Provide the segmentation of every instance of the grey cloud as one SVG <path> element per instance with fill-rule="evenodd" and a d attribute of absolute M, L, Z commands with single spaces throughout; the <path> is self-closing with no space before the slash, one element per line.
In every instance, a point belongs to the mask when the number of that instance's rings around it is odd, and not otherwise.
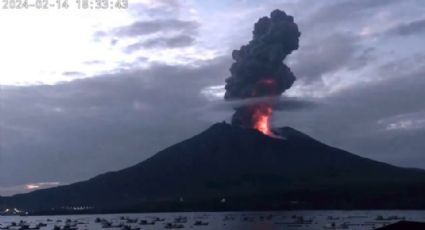
<path fill-rule="evenodd" d="M 329 73 L 345 68 L 357 69 L 365 66 L 370 59 L 373 49 L 366 49 L 359 45 L 360 38 L 356 36 L 338 33 L 330 35 L 324 38 L 313 41 L 311 43 L 302 45 L 299 51 L 294 54 L 293 60 L 294 64 L 293 69 L 296 75 L 301 80 L 307 83 L 313 81 L 320 80 L 323 75 Z"/>
<path fill-rule="evenodd" d="M 11 186 L 35 182 L 56 181 L 67 183 L 89 178 L 103 172 L 123 168 L 141 161 L 163 148 L 196 134 L 216 121 L 203 119 L 203 114 L 208 112 L 197 109 L 207 104 L 207 99 L 200 94 L 200 90 L 206 86 L 221 83 L 226 75 L 228 62 L 228 58 L 219 58 L 214 60 L 204 62 L 195 67 L 191 66 L 172 66 L 161 64 L 155 64 L 147 69 L 141 69 L 74 81 L 51 86 L 16 87 L 2 90 L 2 115 L 0 121 L 0 128 L 2 135 L 0 170 L 0 186 Z"/>
<path fill-rule="evenodd" d="M 97 39 L 105 37 L 109 34 L 105 31 L 96 31 L 94 34 L 94 40 L 99 40 Z"/>
<path fill-rule="evenodd" d="M 386 122 L 398 122 L 408 118 L 412 120 L 414 114 L 416 125 L 421 122 L 417 114 L 422 114 L 425 107 L 425 101 L 420 98 L 425 98 L 425 77 L 425 67 L 420 67 L 411 71 L 400 72 L 390 68 L 380 73 L 387 78 L 376 82 L 354 86 L 348 89 L 321 99 L 325 104 L 303 112 L 292 111 L 278 112 L 274 118 L 277 126 L 284 124 L 298 128 L 331 145 L 339 147 L 360 155 L 374 159 L 398 165 L 425 168 L 425 158 L 423 154 L 425 133 L 425 126 L 412 129 L 387 129 Z"/>
<path fill-rule="evenodd" d="M 66 71 L 62 73 L 62 75 L 67 76 L 74 77 L 78 77 L 85 76 L 85 74 L 81 72 L 77 71 Z"/>
<path fill-rule="evenodd" d="M 320 25 L 321 26 L 328 26 L 332 25 L 334 27 L 343 23 L 347 23 L 348 22 L 353 24 L 356 23 L 356 19 L 361 18 L 366 14 L 373 14 L 377 9 L 390 6 L 400 1 L 396 0 L 354 0 L 356 1 L 348 0 L 342 0 L 340 1 L 333 1 L 329 4 L 325 4 L 316 11 L 312 16 L 307 19 L 306 24 L 316 27 Z"/>
<path fill-rule="evenodd" d="M 137 58 L 137 63 L 145 63 L 149 61 L 149 58 L 147 57 L 141 56 Z"/>
<path fill-rule="evenodd" d="M 148 3 L 148 5 L 145 3 L 130 3 L 129 12 L 133 15 L 137 17 L 145 16 L 148 15 L 154 18 L 162 18 L 173 17 L 177 16 L 182 8 L 182 3 L 178 0 L 156 0 L 154 6 L 153 6 Z"/>
<path fill-rule="evenodd" d="M 301 16 L 297 21 L 300 25 L 300 30 L 302 33 L 299 50 L 292 55 L 289 63 L 300 82 L 304 84 L 318 84 L 327 74 L 331 74 L 341 70 L 355 71 L 363 68 L 376 60 L 375 54 L 376 50 L 368 45 L 368 37 L 363 37 L 358 35 L 365 26 L 373 24 L 376 20 L 374 15 L 378 12 L 395 6 L 397 1 L 391 0 L 384 0 L 370 1 L 366 0 L 352 1 L 342 0 L 344 1 L 323 1 L 319 3 L 314 2 L 314 6 L 312 12 L 308 15 L 303 15 L 303 10 L 297 10 Z M 307 1 L 299 4 L 307 4 Z"/>
<path fill-rule="evenodd" d="M 420 112 L 406 113 L 397 115 L 382 119 L 378 121 L 378 124 L 382 125 L 384 130 L 398 130 L 402 131 L 405 130 L 420 129 L 424 129 L 425 127 L 425 112 L 423 111 L 418 111 Z"/>
<path fill-rule="evenodd" d="M 102 39 L 106 37 L 112 37 L 111 44 L 113 47 L 120 39 L 124 39 L 130 37 L 139 37 L 144 36 L 145 38 L 123 48 L 123 51 L 127 53 L 131 53 L 141 49 L 164 48 L 175 48 L 191 46 L 194 42 L 197 35 L 198 35 L 199 23 L 194 21 L 187 21 L 174 18 L 168 19 L 155 19 L 148 21 L 137 21 L 129 25 L 116 28 L 109 31 L 97 31 L 94 35 L 96 39 Z"/>
<path fill-rule="evenodd" d="M 129 25 L 116 28 L 109 32 L 104 31 L 100 31 L 96 32 L 95 36 L 100 37 L 104 36 L 108 34 L 112 34 L 121 37 L 130 37 L 147 35 L 156 33 L 161 32 L 165 32 L 169 31 L 178 32 L 186 34 L 196 34 L 199 26 L 198 22 L 192 21 L 188 21 L 176 19 L 156 19 L 158 20 L 142 21 L 137 21 Z"/>
<path fill-rule="evenodd" d="M 347 68 L 350 70 L 355 70 L 360 69 L 370 64 L 372 64 L 373 61 L 376 61 L 376 57 L 375 53 L 376 49 L 372 47 L 368 47 L 362 48 L 356 47 L 358 48 L 356 53 L 357 53 L 350 63 L 348 63 Z"/>
<path fill-rule="evenodd" d="M 389 79 L 399 78 L 401 76 L 411 75 L 421 77 L 422 73 L 425 68 L 425 53 L 414 53 L 409 56 L 404 58 L 396 58 L 389 61 L 380 65 L 376 65 L 376 71 L 378 75 L 382 78 Z"/>
<path fill-rule="evenodd" d="M 261 97 L 245 99 L 237 100 L 225 101 L 221 100 L 217 101 L 212 101 L 205 107 L 212 110 L 233 112 L 234 108 L 253 104 L 257 104 L 260 102 L 267 102 L 273 104 L 274 111 L 294 111 L 307 110 L 312 109 L 318 106 L 321 106 L 321 103 L 316 100 L 310 99 L 291 97 L 286 97 L 280 96 L 282 97 Z"/>
<path fill-rule="evenodd" d="M 129 53 L 142 49 L 163 48 L 178 48 L 190 46 L 194 43 L 195 39 L 191 36 L 182 34 L 180 35 L 169 37 L 161 37 L 148 39 L 144 41 L 138 42 L 130 45 L 124 48 L 124 52 Z"/>
<path fill-rule="evenodd" d="M 104 64 L 105 62 L 101 60 L 90 60 L 92 61 L 87 61 L 83 62 L 83 64 L 90 65 L 95 65 Z"/>
<path fill-rule="evenodd" d="M 144 42 L 144 47 L 165 47 L 170 48 L 183 47 L 192 45 L 195 40 L 193 37 L 186 35 L 180 35 L 172 37 L 166 38 L 150 39 Z"/>
<path fill-rule="evenodd" d="M 408 23 L 402 23 L 399 25 L 387 31 L 388 34 L 395 35 L 406 36 L 418 33 L 422 33 L 425 32 L 425 19 L 417 19 L 419 20 L 415 20 Z"/>
<path fill-rule="evenodd" d="M 119 40 L 117 39 L 111 39 L 110 44 L 112 46 L 116 46 L 114 45 L 118 44 Z"/>

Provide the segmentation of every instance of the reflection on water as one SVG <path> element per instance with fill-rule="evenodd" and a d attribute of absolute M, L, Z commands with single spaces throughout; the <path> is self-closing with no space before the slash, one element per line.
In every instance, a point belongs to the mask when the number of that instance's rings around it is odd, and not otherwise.
<path fill-rule="evenodd" d="M 88 215 L 48 216 L 4 216 L 0 217 L 0 229 L 21 230 L 27 229 L 54 230 L 66 229 L 71 230 L 84 230 L 117 229 L 121 230 L 184 229 L 204 230 L 227 229 L 261 230 L 294 229 L 300 230 L 309 229 L 344 229 L 369 230 L 384 226 L 402 220 L 420 221 L 425 222 L 425 211 L 363 211 L 292 211 L 270 212 L 236 212 L 214 213 L 162 213 L 140 214 L 122 214 Z"/>

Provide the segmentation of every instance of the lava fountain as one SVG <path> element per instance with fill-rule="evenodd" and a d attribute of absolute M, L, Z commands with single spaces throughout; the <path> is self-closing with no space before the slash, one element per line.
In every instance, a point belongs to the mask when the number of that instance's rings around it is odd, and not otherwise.
<path fill-rule="evenodd" d="M 231 76 L 226 79 L 226 92 L 224 96 L 226 100 L 230 100 L 247 99 L 260 97 L 264 98 L 273 97 L 278 97 L 286 90 L 290 88 L 295 80 L 295 76 L 283 61 L 290 53 L 298 48 L 300 33 L 297 25 L 294 21 L 293 17 L 280 10 L 274 10 L 269 17 L 262 17 L 255 23 L 253 33 L 253 38 L 247 45 L 243 45 L 240 49 L 232 51 L 232 57 L 235 61 L 230 68 Z M 268 101 L 256 102 L 235 107 L 235 112 L 232 118 L 232 125 L 256 129 L 267 135 L 272 135 L 270 124 L 270 120 L 273 109 L 273 103 Z"/>
<path fill-rule="evenodd" d="M 235 125 L 256 129 L 264 134 L 268 135 L 273 136 L 270 125 L 270 119 L 272 115 L 272 107 L 270 103 L 258 103 L 260 104 L 255 104 L 241 107 L 237 108 L 235 113 L 232 118 L 232 124 Z"/>

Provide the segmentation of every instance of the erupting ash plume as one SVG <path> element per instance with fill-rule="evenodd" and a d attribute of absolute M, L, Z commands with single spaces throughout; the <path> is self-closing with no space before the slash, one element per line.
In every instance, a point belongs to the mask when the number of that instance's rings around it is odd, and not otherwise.
<path fill-rule="evenodd" d="M 274 10 L 269 17 L 260 18 L 254 26 L 253 38 L 248 44 L 243 46 L 238 50 L 233 50 L 232 57 L 235 61 L 230 68 L 231 76 L 226 79 L 226 88 L 225 100 L 242 99 L 257 97 L 279 96 L 286 90 L 291 87 L 296 78 L 289 68 L 283 62 L 287 55 L 298 48 L 298 44 L 300 35 L 297 24 L 294 23 L 293 17 L 280 10 Z M 271 135 L 269 124 L 269 120 L 272 113 L 272 102 L 260 102 L 235 108 L 236 111 L 232 118 L 232 124 L 250 128 L 255 128 L 267 135 Z"/>

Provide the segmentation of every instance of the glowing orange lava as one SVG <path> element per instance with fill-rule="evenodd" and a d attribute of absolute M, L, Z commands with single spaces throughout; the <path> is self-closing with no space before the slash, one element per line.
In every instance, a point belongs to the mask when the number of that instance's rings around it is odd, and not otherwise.
<path fill-rule="evenodd" d="M 272 136 L 273 135 L 271 131 L 269 121 L 272 114 L 272 109 L 270 105 L 264 104 L 260 104 L 262 105 L 255 106 L 254 112 L 252 118 L 253 123 L 253 127 L 266 135 Z"/>

